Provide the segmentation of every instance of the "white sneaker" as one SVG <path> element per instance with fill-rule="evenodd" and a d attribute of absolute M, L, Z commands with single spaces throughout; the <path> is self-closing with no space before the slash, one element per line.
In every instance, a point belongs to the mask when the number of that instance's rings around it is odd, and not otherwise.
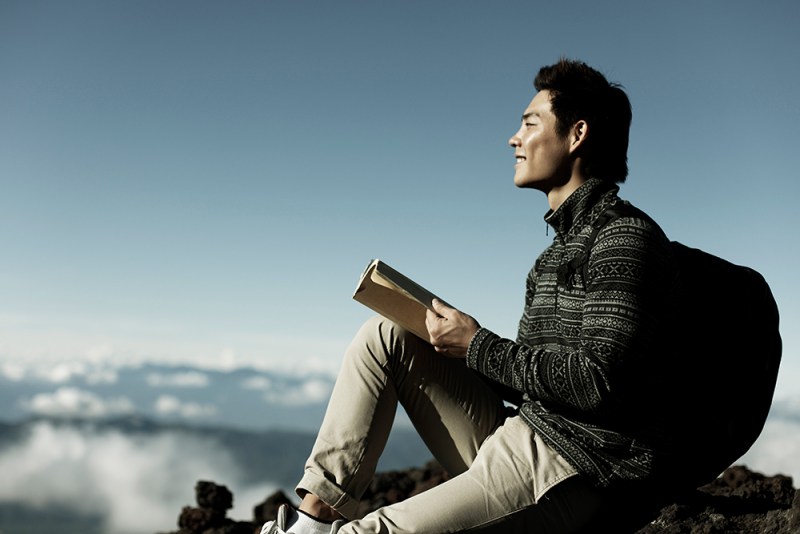
<path fill-rule="evenodd" d="M 279 507 L 277 517 L 275 521 L 270 521 L 264 524 L 260 534 L 294 534 L 290 531 L 286 531 L 287 523 L 292 515 L 292 511 L 288 505 L 284 504 Z M 345 520 L 337 520 L 330 524 L 329 534 L 336 534 L 338 531 L 346 522 Z"/>
<path fill-rule="evenodd" d="M 286 534 L 285 529 L 290 513 L 289 507 L 284 504 L 279 506 L 278 512 L 276 520 L 267 522 L 263 526 L 260 534 Z"/>

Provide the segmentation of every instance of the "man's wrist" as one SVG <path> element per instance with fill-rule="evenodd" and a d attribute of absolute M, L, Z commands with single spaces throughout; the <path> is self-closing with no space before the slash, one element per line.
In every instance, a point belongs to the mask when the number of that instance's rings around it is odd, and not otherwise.
<path fill-rule="evenodd" d="M 478 363 L 480 359 L 481 348 L 488 337 L 493 336 L 492 332 L 485 328 L 479 327 L 478 329 L 472 337 L 467 347 L 466 360 L 468 366 L 473 369 L 478 369 Z"/>

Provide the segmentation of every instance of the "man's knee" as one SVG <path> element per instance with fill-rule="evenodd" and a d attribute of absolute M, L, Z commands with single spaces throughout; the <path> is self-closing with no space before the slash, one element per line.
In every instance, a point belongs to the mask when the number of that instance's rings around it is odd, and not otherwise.
<path fill-rule="evenodd" d="M 384 362 L 399 359 L 414 352 L 409 347 L 424 343 L 412 333 L 393 321 L 381 316 L 374 316 L 365 321 L 354 338 L 348 350 L 348 356 L 367 357 L 371 360 L 378 360 Z"/>
<path fill-rule="evenodd" d="M 370 318 L 364 322 L 356 336 L 356 340 L 365 343 L 378 343 L 388 348 L 404 343 L 410 339 L 414 340 L 418 338 L 403 327 L 393 321 L 379 315 Z"/>

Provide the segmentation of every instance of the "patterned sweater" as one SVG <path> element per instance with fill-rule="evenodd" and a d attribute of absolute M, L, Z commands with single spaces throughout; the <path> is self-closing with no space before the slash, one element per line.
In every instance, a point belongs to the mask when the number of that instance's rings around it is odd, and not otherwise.
<path fill-rule="evenodd" d="M 624 216 L 606 225 L 598 234 L 588 257 L 586 282 L 581 268 L 568 277 L 559 276 L 559 267 L 584 253 L 594 222 L 605 209 L 619 200 L 617 186 L 591 178 L 565 200 L 557 210 L 548 212 L 544 219 L 557 231 L 552 244 L 540 255 L 528 277 L 524 309 L 516 341 L 505 339 L 482 327 L 468 345 L 467 365 L 490 378 L 524 394 L 519 413 L 532 428 L 581 473 L 603 487 L 619 482 L 652 479 L 671 449 L 661 421 L 666 385 L 660 382 L 661 371 L 667 363 L 665 323 L 674 272 L 669 242 L 659 228 L 644 220 Z"/>

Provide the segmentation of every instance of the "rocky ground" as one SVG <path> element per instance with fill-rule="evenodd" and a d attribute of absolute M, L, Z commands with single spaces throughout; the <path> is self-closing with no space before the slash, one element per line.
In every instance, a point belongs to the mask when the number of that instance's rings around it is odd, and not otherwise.
<path fill-rule="evenodd" d="M 732 466 L 717 480 L 652 513 L 641 512 L 629 515 L 635 519 L 623 527 L 606 525 L 601 531 L 642 534 L 673 534 L 764 533 L 777 534 L 800 533 L 800 490 L 795 489 L 791 478 L 779 475 L 768 477 L 750 470 L 743 466 Z M 197 507 L 185 506 L 178 518 L 178 530 L 169 534 L 249 534 L 258 533 L 263 522 L 274 519 L 279 504 L 292 502 L 285 494 L 277 492 L 255 507 L 252 522 L 237 522 L 226 518 L 226 512 L 231 508 L 233 497 L 228 488 L 206 481 L 199 481 L 196 486 Z M 378 507 L 397 502 L 437 485 L 449 477 L 435 462 L 421 468 L 402 471 L 379 473 L 374 479 L 363 501 L 361 512 L 366 513 Z"/>

